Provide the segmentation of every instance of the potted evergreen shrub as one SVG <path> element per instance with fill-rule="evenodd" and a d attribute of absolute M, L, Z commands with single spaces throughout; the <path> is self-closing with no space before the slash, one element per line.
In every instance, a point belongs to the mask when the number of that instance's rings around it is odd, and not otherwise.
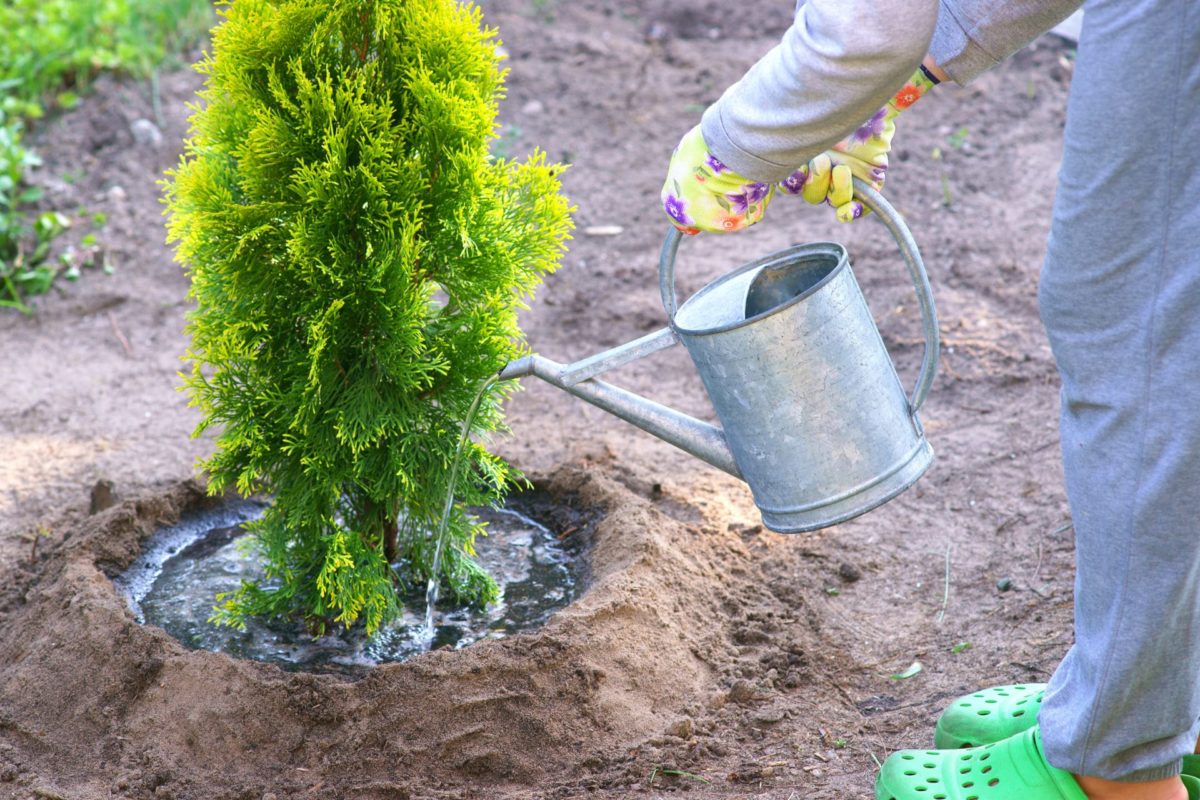
<path fill-rule="evenodd" d="M 212 492 L 270 493 L 271 506 L 250 528 L 266 576 L 223 597 L 215 619 L 241 625 L 249 615 L 302 615 L 314 631 L 362 620 L 369 632 L 398 615 L 403 590 L 423 586 L 430 575 L 435 529 L 464 416 L 481 385 L 525 349 L 516 314 L 543 276 L 557 267 L 571 224 L 554 166 L 539 152 L 519 163 L 490 155 L 504 75 L 496 36 L 475 6 L 450 0 L 237 0 L 223 8 L 210 51 L 196 67 L 207 77 L 181 161 L 164 182 L 169 237 L 191 280 L 189 369 L 184 384 L 204 417 L 196 432 L 216 430 L 216 451 L 202 463 Z M 497 502 L 521 476 L 474 438 L 467 445 L 438 581 L 456 601 L 482 603 L 496 599 L 496 583 L 473 561 L 473 542 L 481 530 L 467 507 Z M 477 438 L 503 429 L 502 405 L 513 385 L 492 384 L 471 427 Z"/>

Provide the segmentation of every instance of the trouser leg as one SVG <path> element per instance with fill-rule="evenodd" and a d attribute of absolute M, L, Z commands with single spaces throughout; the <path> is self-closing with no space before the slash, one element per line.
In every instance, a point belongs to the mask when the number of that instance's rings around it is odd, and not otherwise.
<path fill-rule="evenodd" d="M 1062 377 L 1061 448 L 1076 537 L 1075 643 L 1053 677 L 1039 718 L 1048 761 L 1075 773 L 1127 781 L 1171 777 L 1200 734 L 1200 9 L 1196 0 L 1104 0 L 1086 6 L 1065 135 L 1064 156 L 1047 258 L 1039 291 L 1042 315 Z"/>

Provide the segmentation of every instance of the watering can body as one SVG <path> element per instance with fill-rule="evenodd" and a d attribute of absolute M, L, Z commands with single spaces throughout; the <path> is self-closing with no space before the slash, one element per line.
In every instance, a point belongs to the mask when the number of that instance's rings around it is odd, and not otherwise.
<path fill-rule="evenodd" d="M 933 379 L 938 350 L 937 327 L 927 276 L 910 233 L 894 210 L 872 187 L 857 183 L 856 192 L 895 236 L 918 293 L 926 337 L 924 362 L 911 398 L 906 396 L 841 245 L 830 243 L 799 244 L 748 264 L 708 284 L 679 307 L 674 292 L 674 262 L 681 235 L 671 230 L 660 258 L 660 288 L 670 327 L 571 365 L 562 365 L 534 354 L 507 365 L 500 378 L 534 375 L 618 416 L 747 482 L 767 528 L 788 534 L 831 526 L 875 508 L 909 487 L 928 467 L 934 457 L 916 413 Z M 597 379 L 605 371 L 681 341 L 689 352 L 722 426 L 710 425 Z"/>

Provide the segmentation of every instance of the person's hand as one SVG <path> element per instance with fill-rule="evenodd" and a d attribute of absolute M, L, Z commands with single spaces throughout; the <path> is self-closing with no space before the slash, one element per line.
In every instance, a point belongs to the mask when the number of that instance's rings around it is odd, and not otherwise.
<path fill-rule="evenodd" d="M 808 202 L 814 204 L 825 202 L 835 208 L 837 220 L 848 223 L 867 212 L 863 204 L 854 198 L 852 177 L 858 177 L 878 190 L 882 189 L 888 167 L 888 156 L 895 131 L 895 117 L 914 103 L 936 83 L 920 68 L 886 105 L 848 137 L 802 166 L 780 184 L 781 189 L 791 194 L 799 194 Z"/>
<path fill-rule="evenodd" d="M 774 185 L 745 178 L 735 173 L 709 152 L 698 125 L 683 137 L 673 154 L 661 195 L 664 209 L 677 229 L 686 234 L 695 234 L 701 232 L 733 232 L 760 221 L 773 194 Z"/>

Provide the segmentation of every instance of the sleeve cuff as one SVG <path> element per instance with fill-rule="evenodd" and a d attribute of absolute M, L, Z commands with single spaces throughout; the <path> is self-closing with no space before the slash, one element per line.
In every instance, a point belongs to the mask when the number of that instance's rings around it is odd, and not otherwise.
<path fill-rule="evenodd" d="M 739 175 L 748 179 L 761 182 L 776 182 L 789 177 L 796 169 L 795 165 L 785 165 L 766 160 L 747 152 L 736 144 L 727 133 L 720 112 L 721 103 L 714 103 L 703 113 L 701 124 L 701 133 L 710 153 Z"/>
<path fill-rule="evenodd" d="M 929 49 L 930 54 L 938 65 L 958 84 L 965 85 L 984 72 L 999 64 L 1000 60 L 973 41 L 945 2 L 941 2 L 935 30 Z"/>

